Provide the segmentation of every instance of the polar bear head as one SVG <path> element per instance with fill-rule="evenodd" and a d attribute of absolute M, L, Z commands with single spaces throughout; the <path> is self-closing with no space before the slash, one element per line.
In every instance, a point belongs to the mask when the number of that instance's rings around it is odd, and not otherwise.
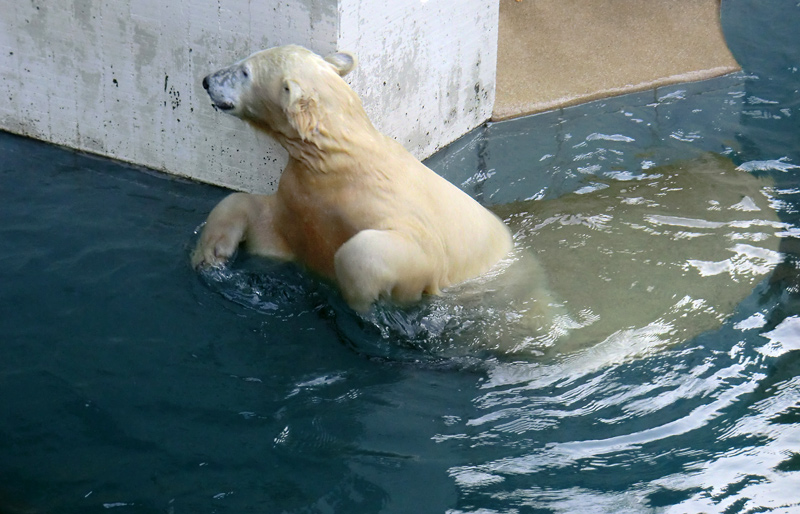
<path fill-rule="evenodd" d="M 311 139 L 328 113 L 351 109 L 363 114 L 359 98 L 341 78 L 356 67 L 355 55 L 345 52 L 337 52 L 324 58 L 300 46 L 289 45 L 259 51 L 240 61 L 203 78 L 203 86 L 207 91 L 215 108 L 244 120 L 274 136 L 306 140 Z"/>

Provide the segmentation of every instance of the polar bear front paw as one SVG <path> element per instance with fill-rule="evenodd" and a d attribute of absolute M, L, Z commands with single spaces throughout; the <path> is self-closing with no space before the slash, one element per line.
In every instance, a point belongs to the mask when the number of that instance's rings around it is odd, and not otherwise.
<path fill-rule="evenodd" d="M 193 268 L 197 269 L 209 267 L 218 267 L 223 265 L 231 259 L 237 250 L 238 242 L 233 241 L 224 235 L 214 238 L 207 238 L 204 233 L 203 236 L 192 254 L 191 261 Z"/>

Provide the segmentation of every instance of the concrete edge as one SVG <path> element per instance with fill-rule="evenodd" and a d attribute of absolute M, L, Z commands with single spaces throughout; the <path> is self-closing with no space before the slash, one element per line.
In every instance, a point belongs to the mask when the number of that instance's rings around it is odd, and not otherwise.
<path fill-rule="evenodd" d="M 675 84 L 701 81 L 741 71 L 739 66 L 722 66 L 714 68 L 683 73 L 617 88 L 610 88 L 592 92 L 587 94 L 567 96 L 544 102 L 537 102 L 510 104 L 497 108 L 490 121 L 494 122 L 503 121 L 589 102 L 605 98 L 624 95 L 630 93 L 639 92 Z"/>

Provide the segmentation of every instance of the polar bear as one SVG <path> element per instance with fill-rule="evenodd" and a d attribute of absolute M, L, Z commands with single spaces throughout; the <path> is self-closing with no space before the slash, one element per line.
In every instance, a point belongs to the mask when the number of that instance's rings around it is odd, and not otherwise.
<path fill-rule="evenodd" d="M 290 45 L 263 50 L 204 78 L 203 84 L 216 108 L 241 119 L 276 139 L 290 154 L 274 195 L 234 193 L 221 201 L 210 213 L 191 259 L 195 268 L 224 264 L 242 243 L 253 254 L 284 260 L 293 260 L 336 282 L 349 306 L 358 311 L 366 311 L 380 297 L 402 304 L 414 302 L 424 294 L 438 295 L 442 289 L 486 273 L 512 249 L 511 233 L 501 220 L 472 198 L 422 164 L 398 143 L 379 132 L 370 122 L 357 95 L 342 78 L 356 66 L 355 56 L 342 51 L 323 58 L 300 46 Z"/>

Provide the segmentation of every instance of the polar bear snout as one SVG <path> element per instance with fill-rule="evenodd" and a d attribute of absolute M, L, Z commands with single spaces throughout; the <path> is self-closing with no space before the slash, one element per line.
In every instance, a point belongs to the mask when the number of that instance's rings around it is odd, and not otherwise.
<path fill-rule="evenodd" d="M 242 89 L 244 88 L 249 80 L 249 74 L 245 66 L 235 65 L 230 67 L 220 70 L 205 77 L 202 82 L 203 87 L 207 92 L 213 103 L 214 107 L 235 115 L 235 110 L 238 104 Z"/>
<path fill-rule="evenodd" d="M 236 107 L 231 94 L 230 87 L 225 87 L 224 81 L 218 76 L 219 72 L 206 76 L 203 80 L 202 85 L 207 92 L 213 103 L 214 107 L 224 111 L 229 111 Z"/>

